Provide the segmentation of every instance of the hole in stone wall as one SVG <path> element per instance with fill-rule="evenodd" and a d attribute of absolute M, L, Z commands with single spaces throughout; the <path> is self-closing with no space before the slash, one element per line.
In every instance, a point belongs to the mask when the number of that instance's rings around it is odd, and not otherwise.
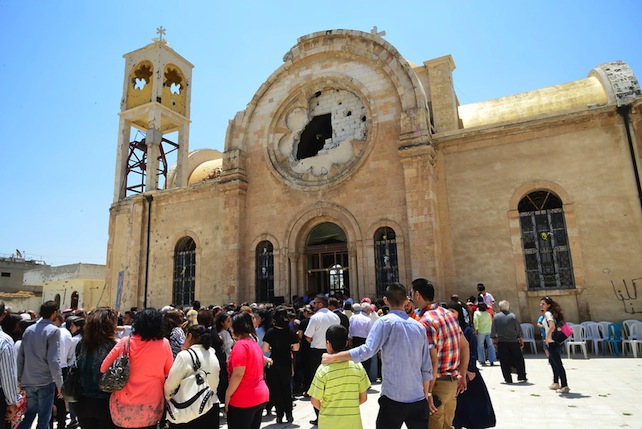
<path fill-rule="evenodd" d="M 135 78 L 133 81 L 133 88 L 139 90 L 143 90 L 147 83 L 145 80 L 146 79 L 141 79 Z"/>
<path fill-rule="evenodd" d="M 301 135 L 300 141 L 297 148 L 296 159 L 299 160 L 316 156 L 318 153 L 324 146 L 326 139 L 332 138 L 332 125 L 331 114 L 327 114 L 313 117 L 311 121 L 307 124 Z"/>
<path fill-rule="evenodd" d="M 351 110 L 350 112 L 349 110 L 346 114 L 346 116 L 351 116 L 352 114 Z"/>
<path fill-rule="evenodd" d="M 180 94 L 181 86 L 180 84 L 172 83 L 170 87 L 170 92 L 173 94 Z"/>
<path fill-rule="evenodd" d="M 366 118 L 367 119 L 365 115 L 361 117 L 361 121 L 364 122 L 366 122 Z"/>

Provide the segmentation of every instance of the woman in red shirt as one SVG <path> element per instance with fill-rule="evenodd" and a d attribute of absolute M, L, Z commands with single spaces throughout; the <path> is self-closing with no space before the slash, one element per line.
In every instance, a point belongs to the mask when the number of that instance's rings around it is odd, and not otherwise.
<path fill-rule="evenodd" d="M 249 313 L 243 312 L 234 316 L 232 320 L 232 329 L 236 340 L 228 362 L 229 384 L 225 397 L 225 409 L 227 413 L 228 429 L 259 429 L 261 422 L 262 411 L 269 398 L 269 391 L 264 379 L 264 357 L 261 349 L 256 341 L 251 337 L 256 334 L 252 318 Z"/>

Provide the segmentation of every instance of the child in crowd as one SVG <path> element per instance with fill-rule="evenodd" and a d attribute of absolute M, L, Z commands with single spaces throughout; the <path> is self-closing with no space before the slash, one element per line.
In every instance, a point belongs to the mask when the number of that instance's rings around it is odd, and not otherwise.
<path fill-rule="evenodd" d="M 332 429 L 363 429 L 359 406 L 367 400 L 367 391 L 370 386 L 370 382 L 367 374 L 361 363 L 355 363 L 352 360 L 319 365 L 309 390 L 312 405 L 319 410 L 319 429 L 334 428 Z M 340 325 L 332 325 L 326 332 L 326 348 L 329 354 L 335 354 L 347 349 L 348 335 L 346 328 Z"/>

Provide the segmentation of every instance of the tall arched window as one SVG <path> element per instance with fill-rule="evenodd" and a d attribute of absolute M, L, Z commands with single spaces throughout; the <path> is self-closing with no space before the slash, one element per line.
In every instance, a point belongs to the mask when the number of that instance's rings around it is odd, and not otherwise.
<path fill-rule="evenodd" d="M 520 200 L 518 207 L 520 220 L 522 243 L 528 288 L 533 289 L 556 288 L 575 288 L 571 256 L 570 252 L 562 202 L 558 196 L 547 190 L 540 190 L 530 193 Z"/>
<path fill-rule="evenodd" d="M 183 237 L 178 242 L 175 248 L 174 259 L 174 277 L 173 286 L 172 303 L 179 306 L 191 305 L 195 297 L 195 279 L 196 257 L 196 245 L 194 241 L 191 237 Z"/>
<path fill-rule="evenodd" d="M 270 241 L 262 241 L 257 245 L 256 252 L 256 296 L 257 302 L 272 302 L 274 298 L 274 265 L 273 246 Z"/>
<path fill-rule="evenodd" d="M 382 227 L 377 230 L 374 235 L 375 253 L 376 287 L 378 296 L 382 296 L 387 286 L 391 284 L 399 281 L 396 235 L 394 230 L 388 227 Z"/>

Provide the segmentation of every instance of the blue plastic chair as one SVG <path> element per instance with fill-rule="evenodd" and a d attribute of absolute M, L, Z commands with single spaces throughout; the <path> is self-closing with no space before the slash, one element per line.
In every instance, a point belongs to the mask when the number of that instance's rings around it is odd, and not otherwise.
<path fill-rule="evenodd" d="M 623 323 L 613 323 L 608 325 L 608 337 L 603 340 L 603 348 L 608 344 L 610 349 L 611 348 L 614 352 L 617 357 L 621 356 L 620 355 L 619 346 L 623 341 L 622 335 L 623 327 Z"/>

